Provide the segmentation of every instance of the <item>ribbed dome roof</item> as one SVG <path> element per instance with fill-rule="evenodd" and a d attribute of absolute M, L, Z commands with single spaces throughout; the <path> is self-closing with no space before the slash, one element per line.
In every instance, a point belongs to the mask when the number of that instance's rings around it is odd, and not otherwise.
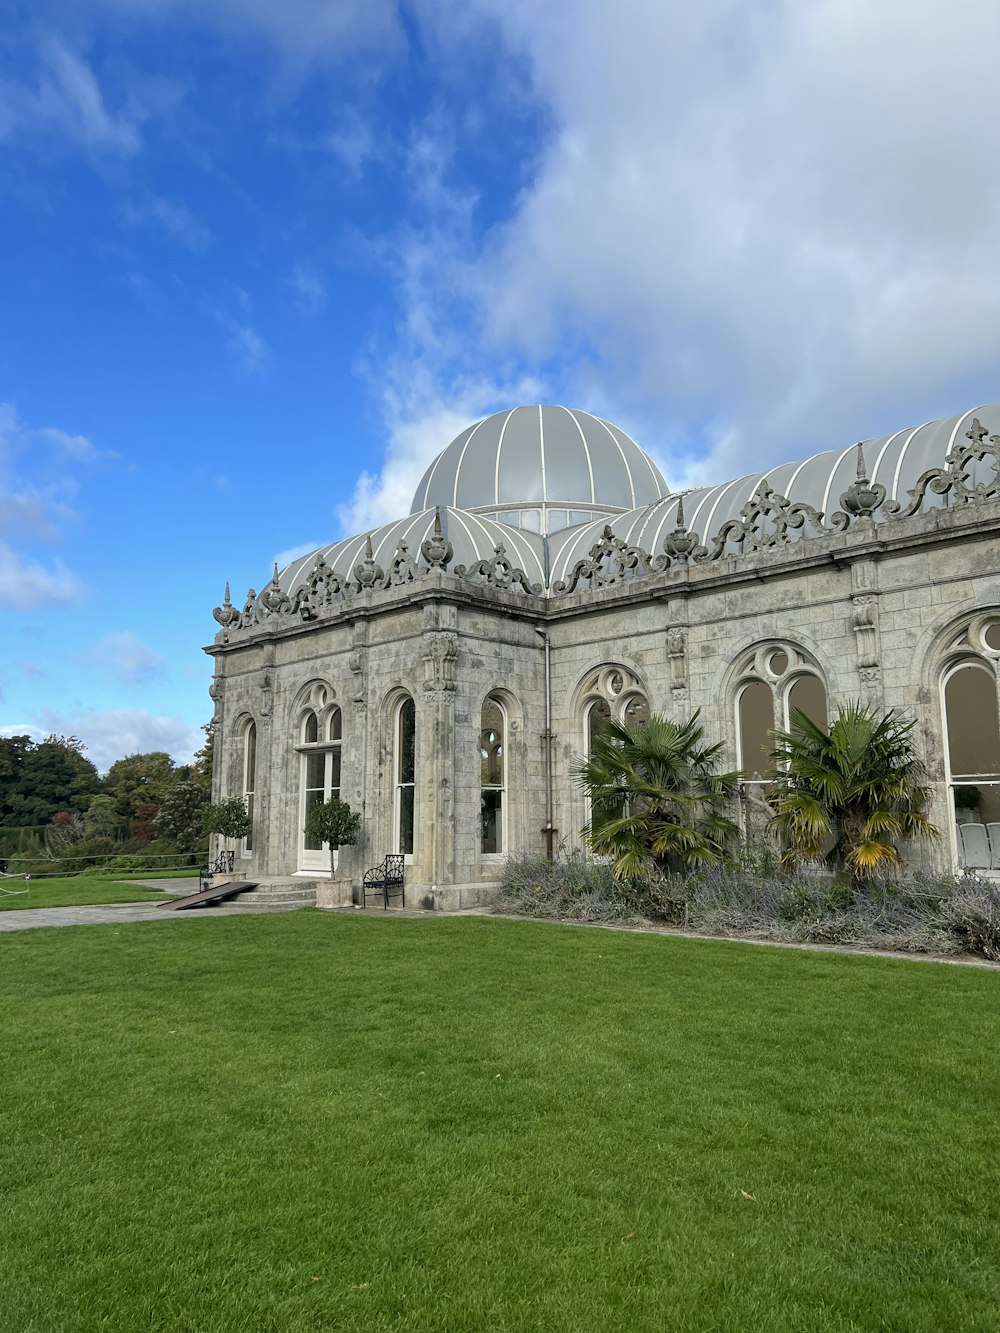
<path fill-rule="evenodd" d="M 435 459 L 419 483 L 410 512 L 416 512 L 441 504 L 475 511 L 562 510 L 551 527 L 562 527 L 594 512 L 609 514 L 650 504 L 669 493 L 666 482 L 654 463 L 639 446 L 617 427 L 585 412 L 558 406 L 524 406 L 495 414 L 466 429 Z M 542 531 L 550 530 L 550 523 L 542 522 Z M 581 517 L 568 516 L 576 510 Z"/>
<path fill-rule="evenodd" d="M 792 502 L 806 502 L 828 517 L 840 507 L 840 497 L 856 477 L 856 444 L 819 454 L 801 462 L 784 464 L 712 487 L 699 488 L 683 495 L 685 526 L 707 543 L 729 519 L 736 518 L 762 481 Z M 869 478 L 885 486 L 888 496 L 906 505 L 909 491 L 925 471 L 942 466 L 951 447 L 968 443 L 965 433 L 977 417 L 990 434 L 1000 434 L 1000 404 L 992 404 L 864 442 L 864 454 Z M 651 553 L 660 553 L 665 535 L 676 527 L 678 495 L 672 495 L 652 505 L 637 508 L 610 520 L 614 535 Z M 577 561 L 584 558 L 600 536 L 604 524 L 599 520 L 550 540 L 551 580 L 566 579 Z M 969 467 L 969 483 L 993 481 L 993 465 L 984 462 Z M 922 510 L 945 506 L 947 499 L 928 490 L 923 499 Z M 790 541 L 815 535 L 808 526 L 787 533 Z M 881 510 L 874 515 L 878 522 L 886 517 Z"/>
<path fill-rule="evenodd" d="M 278 574 L 280 587 L 287 595 L 292 595 L 314 567 L 320 554 L 340 579 L 352 578 L 354 567 L 364 560 L 366 537 L 371 537 L 375 562 L 385 568 L 394 556 L 400 542 L 406 542 L 411 557 L 419 565 L 423 563 L 420 553 L 420 544 L 433 534 L 435 510 L 431 509 L 320 548 L 294 561 Z M 497 544 L 503 544 L 511 564 L 524 570 L 530 582 L 545 583 L 543 544 L 539 537 L 466 512 L 441 508 L 442 533 L 452 543 L 454 552 L 450 568 L 462 565 L 469 566 L 493 556 Z"/>

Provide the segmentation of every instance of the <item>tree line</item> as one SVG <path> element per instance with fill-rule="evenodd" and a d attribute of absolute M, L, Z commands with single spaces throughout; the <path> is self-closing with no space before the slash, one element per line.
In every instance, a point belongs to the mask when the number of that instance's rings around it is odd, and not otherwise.
<path fill-rule="evenodd" d="M 206 742 L 191 764 L 176 765 L 168 753 L 158 751 L 127 756 L 115 762 L 102 778 L 76 736 L 50 735 L 38 743 L 27 735 L 0 737 L 0 869 L 10 873 L 68 872 L 114 864 L 115 869 L 127 869 L 122 860 L 135 861 L 135 867 L 193 864 L 208 851 L 203 814 L 211 799 L 212 736 L 206 727 Z"/>

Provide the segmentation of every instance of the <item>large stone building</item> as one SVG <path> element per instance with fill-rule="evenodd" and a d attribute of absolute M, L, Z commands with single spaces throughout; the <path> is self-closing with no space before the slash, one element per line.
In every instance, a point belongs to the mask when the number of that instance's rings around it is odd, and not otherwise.
<path fill-rule="evenodd" d="M 624 432 L 583 412 L 556 407 L 520 407 L 474 424 L 444 449 L 421 480 L 409 516 L 326 547 L 278 572 L 261 594 L 216 609 L 215 667 L 216 795 L 246 795 L 255 827 L 240 852 L 242 869 L 255 876 L 328 875 L 329 857 L 302 832 L 308 805 L 336 791 L 363 815 L 362 842 L 340 852 L 339 873 L 354 876 L 393 850 L 406 854 L 407 900 L 449 910 L 482 898 L 506 853 L 577 842 L 588 813 L 572 773 L 594 727 L 608 716 L 641 717 L 649 710 L 684 719 L 699 708 L 709 739 L 724 741 L 729 764 L 747 771 L 746 802 L 767 765 L 768 737 L 796 705 L 815 717 L 856 698 L 912 716 L 933 783 L 933 817 L 945 834 L 932 854 L 941 864 L 1000 861 L 1000 776 L 997 691 L 1000 633 L 1000 408 L 994 405 L 683 495 L 671 494 L 655 464 Z M 960 798 L 969 830 L 955 826 L 955 792 Z"/>

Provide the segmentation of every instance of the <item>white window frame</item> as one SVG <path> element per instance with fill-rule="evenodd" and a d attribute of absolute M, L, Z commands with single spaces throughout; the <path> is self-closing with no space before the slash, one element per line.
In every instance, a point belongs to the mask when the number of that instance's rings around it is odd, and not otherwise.
<path fill-rule="evenodd" d="M 257 753 L 257 729 L 255 720 L 251 719 L 245 725 L 243 733 L 243 798 L 251 823 L 250 833 L 241 841 L 241 858 L 249 858 L 253 856 L 256 830 L 256 804 L 255 800 Z"/>
<path fill-rule="evenodd" d="M 328 844 L 323 843 L 319 849 L 306 847 L 305 823 L 308 793 L 321 788 L 307 788 L 309 757 L 320 754 L 324 756 L 322 798 L 325 801 L 341 793 L 343 780 L 343 751 L 342 738 L 343 716 L 339 707 L 334 705 L 321 712 L 311 706 L 301 714 L 298 725 L 299 742 L 296 747 L 299 754 L 299 792 L 298 807 L 297 864 L 299 873 L 316 873 L 330 868 L 330 852 Z M 317 723 L 317 739 L 314 743 L 305 741 L 305 730 L 310 716 L 315 716 Z M 336 714 L 340 716 L 341 736 L 335 740 L 330 738 L 331 725 Z M 333 785 L 333 760 L 336 753 L 340 759 L 340 783 Z M 339 850 L 334 849 L 333 862 L 335 868 L 339 859 Z"/>
<path fill-rule="evenodd" d="M 404 864 L 412 865 L 416 841 L 417 824 L 416 779 L 417 770 L 416 763 L 416 702 L 410 694 L 403 694 L 397 700 L 392 711 L 392 764 L 393 786 L 393 825 L 392 838 L 393 852 L 404 854 Z M 413 781 L 404 783 L 400 779 L 402 762 L 401 737 L 401 724 L 402 712 L 408 703 L 413 709 Z M 407 788 L 412 790 L 412 824 L 413 846 L 409 852 L 403 851 L 401 835 L 402 793 Z"/>
<path fill-rule="evenodd" d="M 489 694 L 483 701 L 480 711 L 479 743 L 480 759 L 481 793 L 488 791 L 500 792 L 500 817 L 498 824 L 499 845 L 496 851 L 490 853 L 482 849 L 482 830 L 480 826 L 480 857 L 485 862 L 503 861 L 508 853 L 508 751 L 509 719 L 507 711 L 501 699 L 493 694 Z M 498 709 L 501 721 L 500 746 L 502 780 L 499 784 L 483 783 L 482 778 L 482 756 L 483 712 L 488 704 L 493 704 Z"/>

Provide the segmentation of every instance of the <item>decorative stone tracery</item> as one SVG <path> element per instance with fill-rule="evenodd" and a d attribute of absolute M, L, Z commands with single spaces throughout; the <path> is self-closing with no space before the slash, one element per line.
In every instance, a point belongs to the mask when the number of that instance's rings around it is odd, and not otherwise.
<path fill-rule="evenodd" d="M 582 581 L 588 582 L 592 590 L 621 582 L 631 574 L 641 571 L 647 574 L 663 573 L 671 563 L 667 555 L 652 557 L 638 547 L 629 544 L 614 535 L 611 525 L 605 525 L 600 540 L 591 547 L 588 559 L 577 562 L 568 580 L 557 580 L 552 586 L 552 594 L 557 595 L 574 592 Z"/>

